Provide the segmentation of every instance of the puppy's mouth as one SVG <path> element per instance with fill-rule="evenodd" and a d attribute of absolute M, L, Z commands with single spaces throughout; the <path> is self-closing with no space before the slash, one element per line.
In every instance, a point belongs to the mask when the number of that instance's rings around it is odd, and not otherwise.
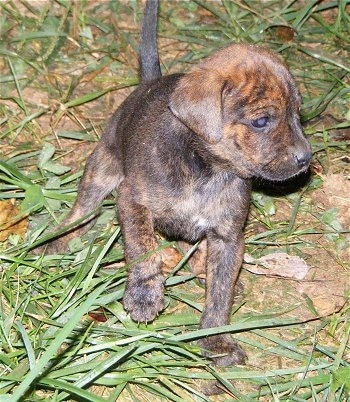
<path fill-rule="evenodd" d="M 295 178 L 308 172 L 310 167 L 311 159 L 311 153 L 306 153 L 302 160 L 298 160 L 294 157 L 291 161 L 284 160 L 279 163 L 275 160 L 270 161 L 264 165 L 260 171 L 257 176 L 261 177 L 263 179 L 271 181 L 282 182 L 294 179 Z"/>
<path fill-rule="evenodd" d="M 280 182 L 278 183 L 288 182 L 298 178 L 299 177 L 305 175 L 309 170 L 309 166 L 308 166 L 305 168 L 301 169 L 298 171 L 292 174 L 287 174 L 279 176 L 262 177 L 265 179 L 271 181 Z"/>

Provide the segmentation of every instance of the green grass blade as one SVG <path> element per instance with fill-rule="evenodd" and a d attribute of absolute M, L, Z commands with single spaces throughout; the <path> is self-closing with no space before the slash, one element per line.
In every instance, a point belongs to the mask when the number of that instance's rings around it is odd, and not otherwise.
<path fill-rule="evenodd" d="M 42 355 L 37 361 L 33 369 L 28 373 L 15 390 L 12 397 L 13 402 L 19 402 L 33 382 L 42 375 L 51 359 L 55 357 L 58 350 L 67 337 L 72 331 L 83 315 L 87 313 L 91 306 L 95 303 L 97 299 L 106 288 L 108 284 L 105 283 L 91 293 L 86 299 L 76 310 L 74 315 L 59 332 Z"/>

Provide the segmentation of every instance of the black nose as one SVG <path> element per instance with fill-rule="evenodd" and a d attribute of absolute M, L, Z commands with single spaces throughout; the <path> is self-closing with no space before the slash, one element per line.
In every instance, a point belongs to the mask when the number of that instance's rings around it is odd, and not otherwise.
<path fill-rule="evenodd" d="M 302 152 L 301 151 L 293 153 L 293 157 L 296 162 L 298 167 L 301 168 L 303 168 L 309 165 L 311 160 L 311 153 L 307 151 Z"/>

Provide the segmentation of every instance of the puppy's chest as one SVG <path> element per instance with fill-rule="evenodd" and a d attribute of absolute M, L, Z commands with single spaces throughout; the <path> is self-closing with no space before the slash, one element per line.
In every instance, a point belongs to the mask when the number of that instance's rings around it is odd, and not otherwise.
<path fill-rule="evenodd" d="M 171 237 L 183 239 L 189 241 L 196 241 L 204 236 L 209 230 L 216 230 L 220 227 L 228 230 L 241 214 L 243 222 L 245 219 L 245 211 L 248 206 L 246 200 L 246 194 L 240 187 L 239 183 L 235 181 L 222 181 L 222 179 L 213 179 L 203 182 L 190 182 L 174 195 L 162 200 L 158 207 L 154 209 L 155 224 L 162 232 Z"/>
<path fill-rule="evenodd" d="M 188 225 L 193 231 L 194 227 L 198 230 L 207 230 L 221 220 L 222 211 L 215 208 L 215 203 L 213 197 L 208 197 L 196 192 L 191 193 L 189 190 L 187 193 L 185 191 L 183 198 L 178 200 L 179 201 L 172 206 L 174 217 L 182 226 Z"/>

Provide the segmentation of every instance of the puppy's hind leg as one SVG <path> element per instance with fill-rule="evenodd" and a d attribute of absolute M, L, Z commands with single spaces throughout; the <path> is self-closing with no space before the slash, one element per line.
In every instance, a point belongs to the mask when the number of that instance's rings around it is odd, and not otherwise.
<path fill-rule="evenodd" d="M 69 214 L 56 229 L 60 229 L 73 223 L 94 211 L 100 204 L 106 196 L 116 189 L 123 178 L 123 171 L 119 160 L 113 148 L 107 142 L 102 139 L 88 159 L 83 176 L 79 184 L 77 198 Z M 46 250 L 48 254 L 58 252 L 65 250 L 70 239 L 78 236 L 87 231 L 93 224 L 97 215 L 96 212 L 67 233 L 50 243 Z"/>

